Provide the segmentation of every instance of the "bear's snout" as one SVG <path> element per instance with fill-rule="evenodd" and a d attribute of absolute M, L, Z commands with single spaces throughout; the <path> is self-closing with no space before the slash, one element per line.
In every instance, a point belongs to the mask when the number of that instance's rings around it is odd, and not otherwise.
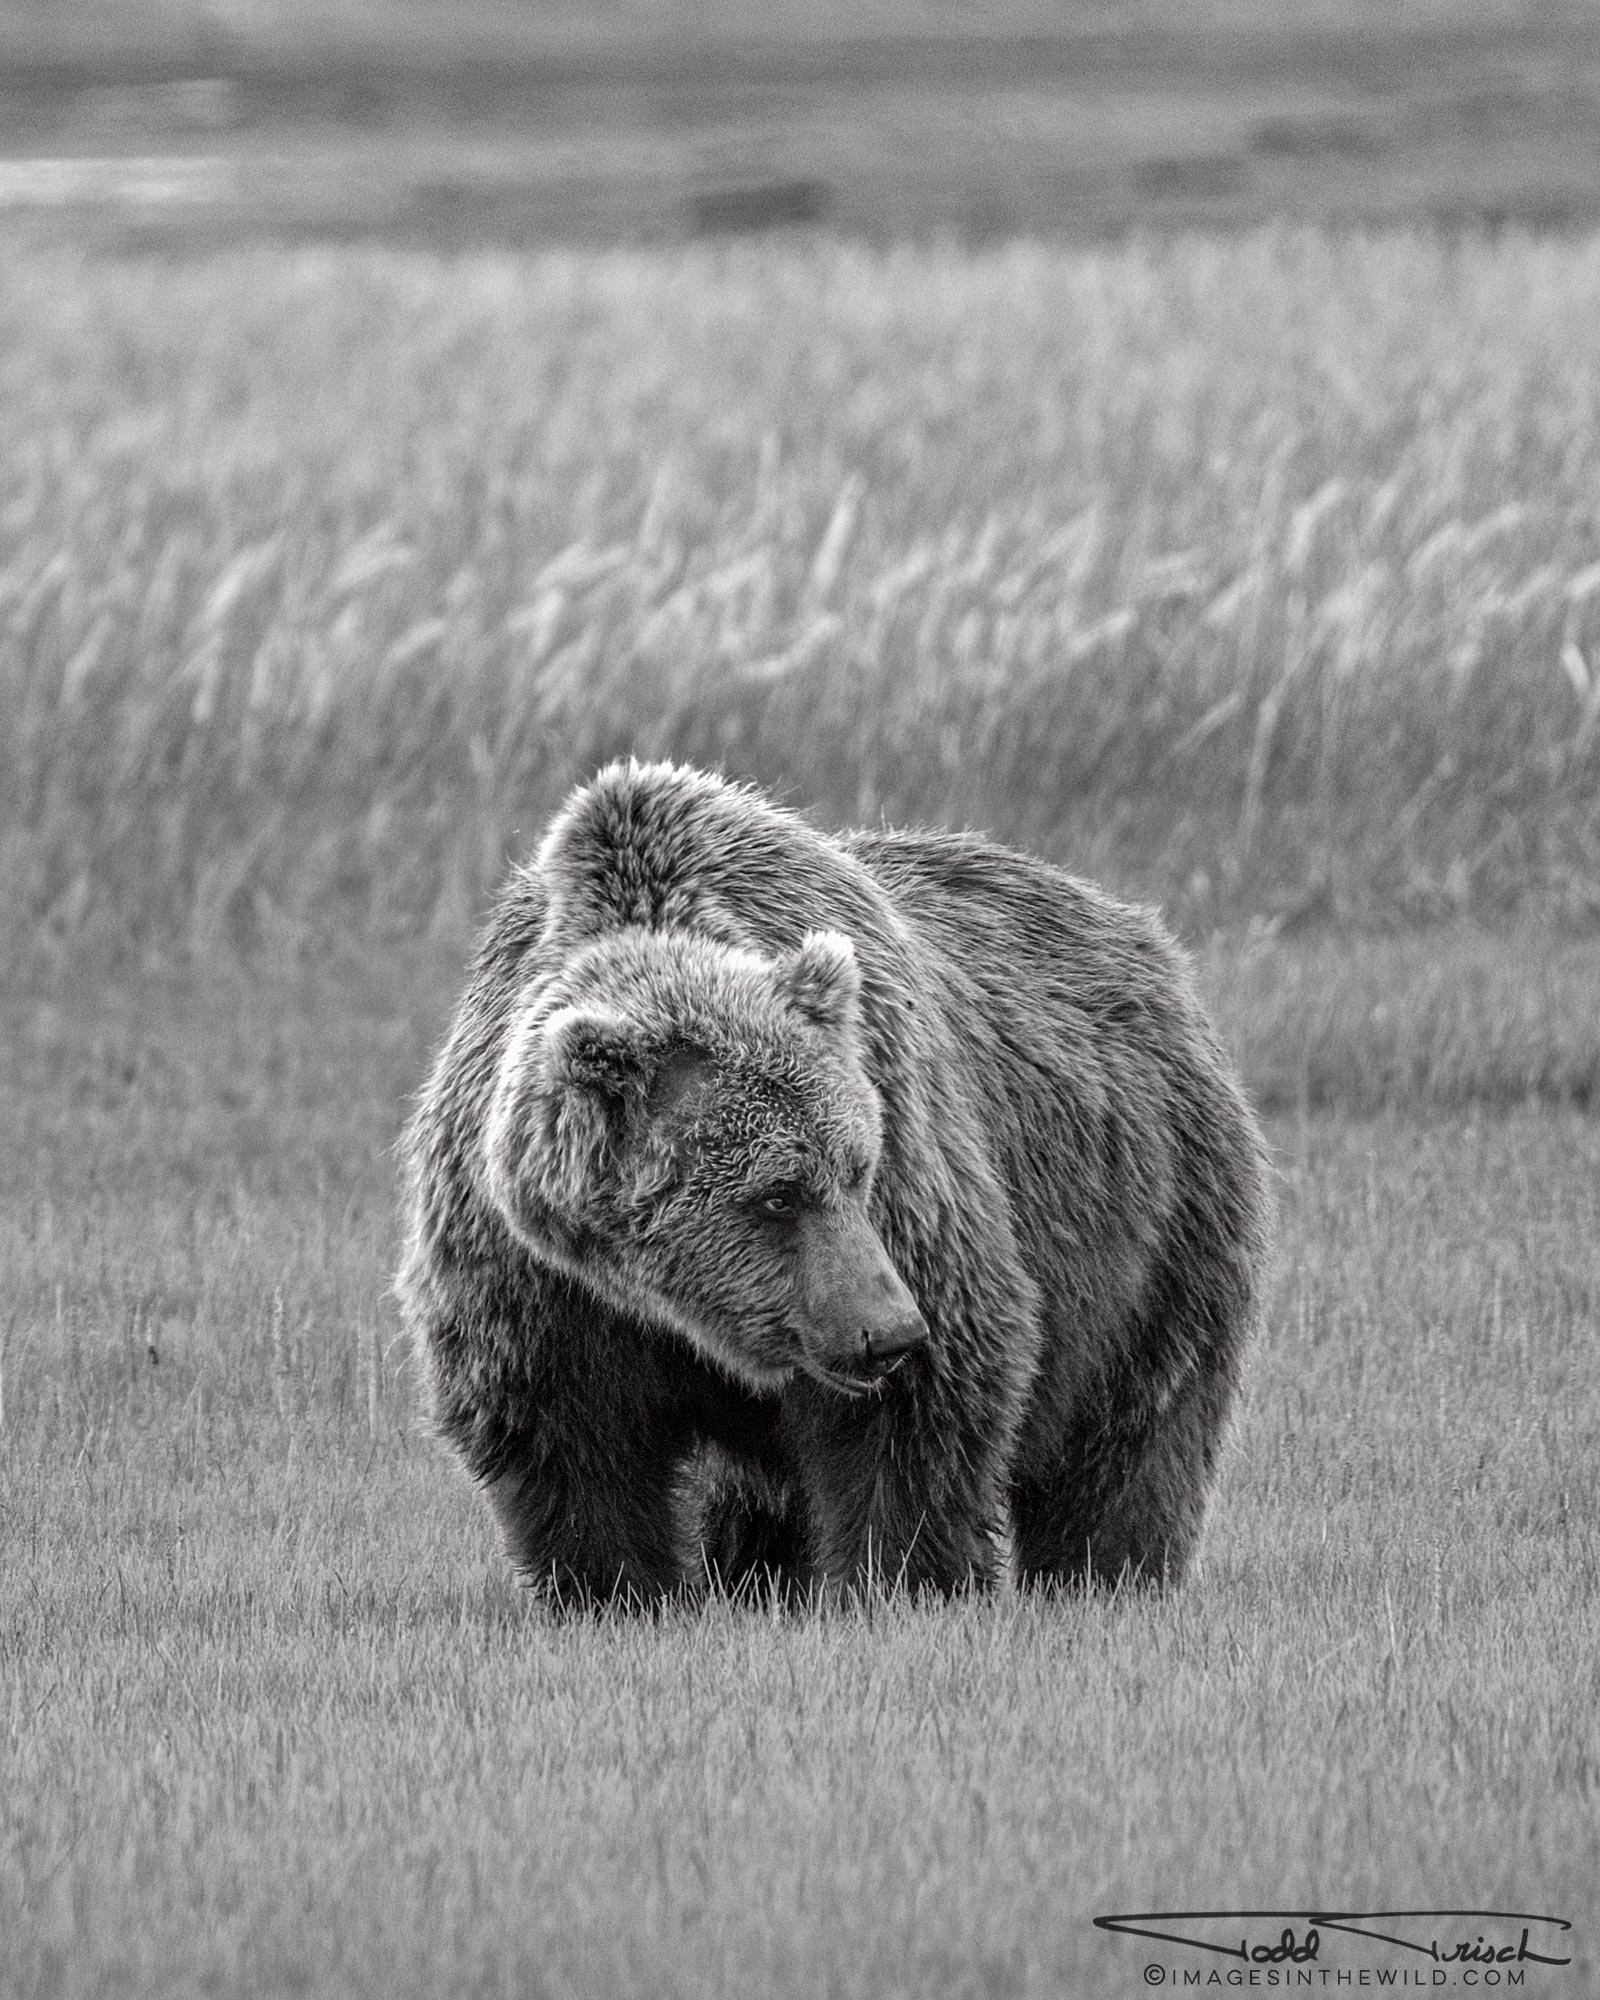
<path fill-rule="evenodd" d="M 915 1349 L 925 1344 L 928 1338 L 928 1329 L 921 1314 L 912 1302 L 909 1312 L 884 1325 L 870 1323 L 863 1326 L 861 1334 L 861 1359 L 869 1369 L 894 1365 Z"/>
<path fill-rule="evenodd" d="M 928 1328 L 915 1300 L 865 1214 L 812 1216 L 804 1230 L 802 1249 L 805 1346 L 812 1361 L 827 1370 L 870 1375 L 885 1373 L 928 1340 Z"/>

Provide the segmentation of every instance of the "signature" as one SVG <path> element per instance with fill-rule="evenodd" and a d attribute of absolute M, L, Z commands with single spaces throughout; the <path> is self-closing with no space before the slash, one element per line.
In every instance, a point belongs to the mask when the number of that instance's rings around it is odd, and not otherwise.
<path fill-rule="evenodd" d="M 1323 1932 L 1334 1932 L 1416 1951 L 1439 1964 L 1493 1965 L 1519 1963 L 1565 1966 L 1572 1960 L 1534 1947 L 1553 1944 L 1573 1927 L 1566 1919 L 1530 1913 L 1480 1910 L 1388 1911 L 1242 1910 L 1149 1912 L 1095 1917 L 1094 1926 L 1111 1933 L 1144 1938 L 1222 1955 L 1254 1965 L 1314 1963 L 1319 1957 Z M 1248 1933 L 1233 1942 L 1234 1933 L 1221 1927 L 1240 1923 L 1280 1923 L 1284 1926 L 1274 1941 L 1252 1943 Z M 1203 1927 L 1209 1936 L 1153 1926 Z"/>

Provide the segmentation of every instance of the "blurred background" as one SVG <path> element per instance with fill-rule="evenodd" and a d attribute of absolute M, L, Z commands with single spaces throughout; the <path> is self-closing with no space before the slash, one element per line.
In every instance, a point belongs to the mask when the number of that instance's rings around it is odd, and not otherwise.
<path fill-rule="evenodd" d="M 1186 935 L 1237 967 L 1243 938 L 1393 934 L 1446 923 L 1588 935 L 1600 901 L 1600 11 L 1526 0 L 1316 4 L 913 0 L 759 8 L 745 0 L 466 0 L 446 10 L 409 0 L 0 0 L 0 767 L 0 923 L 48 988 L 85 962 L 162 968 L 356 950 L 366 965 L 430 962 L 442 994 L 494 883 L 572 782 L 621 752 L 686 757 L 752 778 L 832 824 L 879 818 L 981 826 L 1165 905 Z"/>
<path fill-rule="evenodd" d="M 1581 226 L 1600 200 L 1600 33 L 1593 8 L 1525 0 L 1316 0 L 1290 7 L 1249 0 L 902 0 L 758 6 L 751 0 L 462 0 L 447 9 L 399 0 L 6 0 L 0 11 L 1 202 L 16 209 L 102 208 L 106 224 L 147 234 L 385 231 L 427 241 L 666 240 L 686 234 L 819 221 L 878 237 L 942 230 L 974 242 L 1035 230 L 1076 234 L 1280 218 Z"/>

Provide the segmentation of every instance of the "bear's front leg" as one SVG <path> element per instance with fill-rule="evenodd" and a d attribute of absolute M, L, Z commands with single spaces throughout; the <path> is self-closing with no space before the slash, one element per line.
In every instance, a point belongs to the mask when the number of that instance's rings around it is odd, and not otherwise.
<path fill-rule="evenodd" d="M 693 1411 L 686 1406 L 678 1369 L 649 1331 L 570 1287 L 530 1272 L 517 1292 L 459 1291 L 427 1331 L 436 1425 L 460 1449 L 501 1529 L 510 1559 L 528 1583 L 565 1607 L 581 1608 L 616 1603 L 642 1608 L 677 1591 L 684 1573 L 674 1496 L 682 1464 L 692 1444 Z"/>
<path fill-rule="evenodd" d="M 566 1609 L 589 1609 L 611 1604 L 642 1609 L 659 1602 L 680 1588 L 681 1566 L 674 1526 L 672 1488 L 681 1453 L 663 1436 L 641 1436 L 601 1453 L 541 1427 L 541 1434 L 513 1439 L 507 1469 L 483 1483 L 484 1494 L 501 1528 L 510 1559 L 528 1583 Z"/>
<path fill-rule="evenodd" d="M 792 1461 L 799 1467 L 809 1518 L 809 1573 L 824 1588 L 928 1588 L 944 1595 L 991 1586 L 999 1574 L 1003 1486 L 993 1444 L 957 1413 L 929 1408 L 930 1399 L 891 1377 L 875 1392 L 850 1398 L 808 1381 L 785 1392 L 784 1427 Z"/>
<path fill-rule="evenodd" d="M 1134 1379 L 1114 1384 L 1066 1429 L 1051 1466 L 1018 1480 L 1012 1497 L 1016 1577 L 1021 1588 L 1176 1584 L 1182 1579 L 1197 1543 L 1233 1388 L 1232 1370 L 1221 1364 L 1192 1376 L 1177 1393 L 1158 1407 Z"/>

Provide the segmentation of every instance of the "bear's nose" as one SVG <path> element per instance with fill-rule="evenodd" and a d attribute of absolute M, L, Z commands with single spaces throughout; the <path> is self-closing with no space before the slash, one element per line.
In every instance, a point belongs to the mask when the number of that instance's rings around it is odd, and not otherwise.
<path fill-rule="evenodd" d="M 863 1329 L 861 1335 L 861 1349 L 864 1361 L 874 1366 L 897 1360 L 927 1341 L 928 1329 L 920 1313 L 914 1310 L 908 1314 L 886 1324 L 879 1324 Z"/>

